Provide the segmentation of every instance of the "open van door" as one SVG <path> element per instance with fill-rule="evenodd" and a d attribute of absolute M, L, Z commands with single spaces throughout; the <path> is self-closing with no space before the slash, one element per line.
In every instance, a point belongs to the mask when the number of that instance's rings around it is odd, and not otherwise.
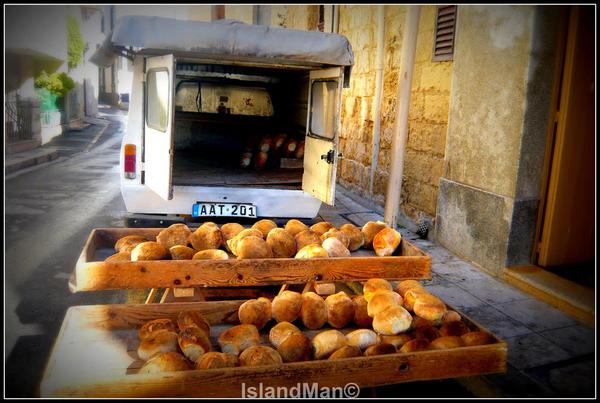
<path fill-rule="evenodd" d="M 307 131 L 305 143 L 304 170 L 302 185 L 303 190 L 330 205 L 334 205 L 337 163 L 338 156 L 337 149 L 341 119 L 340 111 L 343 80 L 343 68 L 332 68 L 331 69 L 311 71 L 310 73 L 308 102 Z"/>
<path fill-rule="evenodd" d="M 146 58 L 145 79 L 144 138 L 144 155 L 145 185 L 166 200 L 172 199 L 172 184 L 173 134 L 174 89 L 175 59 L 173 55 L 166 55 Z"/>

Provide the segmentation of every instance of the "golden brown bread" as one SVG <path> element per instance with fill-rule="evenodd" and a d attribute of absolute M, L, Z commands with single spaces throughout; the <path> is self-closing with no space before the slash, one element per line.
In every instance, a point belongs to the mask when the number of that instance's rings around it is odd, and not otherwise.
<path fill-rule="evenodd" d="M 429 294 L 422 294 L 417 296 L 413 306 L 413 310 L 416 315 L 425 319 L 432 321 L 437 321 L 441 319 L 446 311 L 446 307 L 444 303 L 438 298 L 433 295 Z"/>
<path fill-rule="evenodd" d="M 309 229 L 309 227 L 300 221 L 296 219 L 290 219 L 286 224 L 284 228 L 288 233 L 294 237 L 295 237 L 295 235 L 301 232 Z"/>
<path fill-rule="evenodd" d="M 463 347 L 465 344 L 462 338 L 457 336 L 443 336 L 435 339 L 431 342 L 429 348 L 434 350 L 449 349 L 454 348 Z"/>
<path fill-rule="evenodd" d="M 356 346 L 350 345 L 346 345 L 333 352 L 328 358 L 329 359 L 338 359 L 347 358 L 358 357 L 363 355 L 361 349 Z"/>
<path fill-rule="evenodd" d="M 407 342 L 400 348 L 399 352 L 403 353 L 407 353 L 419 351 L 423 351 L 428 349 L 430 343 L 428 339 L 424 339 L 420 338 L 422 339 L 414 339 Z"/>
<path fill-rule="evenodd" d="M 272 327 L 269 333 L 269 340 L 277 349 L 281 343 L 289 336 L 295 334 L 302 334 L 302 331 L 297 327 L 291 323 L 286 321 L 283 321 Z"/>
<path fill-rule="evenodd" d="M 258 330 L 255 325 L 247 324 L 242 324 L 230 328 L 226 330 L 219 336 L 218 341 L 222 352 L 229 353 L 237 355 L 249 347 L 256 346 L 260 343 L 260 338 Z"/>
<path fill-rule="evenodd" d="M 374 278 L 367 280 L 363 286 L 363 294 L 368 302 L 376 290 L 387 290 L 392 291 L 392 285 L 385 279 Z"/>
<path fill-rule="evenodd" d="M 352 224 L 345 224 L 340 227 L 340 231 L 341 231 L 348 237 L 349 243 L 348 248 L 351 252 L 357 250 L 363 246 L 365 241 L 364 239 L 364 235 L 359 227 L 357 227 Z"/>
<path fill-rule="evenodd" d="M 163 260 L 164 259 L 170 258 L 169 251 L 157 242 L 147 241 L 148 242 L 143 242 L 134 247 L 131 253 L 131 261 Z"/>
<path fill-rule="evenodd" d="M 281 342 L 277 348 L 277 350 L 284 362 L 295 362 L 312 360 L 312 347 L 309 338 L 302 333 L 296 333 L 288 336 Z"/>
<path fill-rule="evenodd" d="M 271 301 L 266 298 L 261 297 L 261 298 L 249 300 L 245 302 L 239 307 L 238 312 L 240 323 L 245 324 L 250 324 L 254 325 L 259 329 L 263 328 L 268 321 L 271 320 Z"/>
<path fill-rule="evenodd" d="M 303 247 L 296 253 L 295 258 L 304 258 L 302 259 L 311 258 L 321 258 L 330 257 L 327 251 L 322 247 L 318 245 L 311 244 Z"/>
<path fill-rule="evenodd" d="M 119 252 L 112 255 L 105 259 L 105 262 L 119 262 L 130 261 L 131 259 L 131 253 L 129 252 Z"/>
<path fill-rule="evenodd" d="M 413 339 L 409 334 L 403 333 L 402 334 L 394 335 L 381 335 L 380 338 L 381 342 L 386 343 L 393 345 L 396 349 L 397 350 L 399 350 L 404 344 Z"/>
<path fill-rule="evenodd" d="M 411 289 L 414 288 L 419 288 L 423 289 L 423 287 L 419 281 L 415 280 L 403 280 L 405 281 L 400 281 L 397 285 L 395 289 L 402 297 L 404 297 L 406 292 Z"/>
<path fill-rule="evenodd" d="M 218 227 L 213 223 L 205 223 L 194 231 L 189 237 L 189 241 L 193 247 L 197 251 L 201 251 L 209 249 L 218 249 L 221 245 L 223 241 L 222 233 Z"/>
<path fill-rule="evenodd" d="M 363 350 L 373 345 L 377 344 L 380 340 L 378 335 L 373 331 L 369 329 L 357 329 L 345 335 L 348 341 L 348 345 L 357 347 Z"/>
<path fill-rule="evenodd" d="M 182 311 L 178 314 L 177 321 L 177 326 L 181 332 L 188 327 L 197 327 L 201 329 L 210 337 L 210 325 L 208 321 L 202 314 L 197 311 L 190 311 Z"/>
<path fill-rule="evenodd" d="M 180 245 L 187 246 L 189 237 L 192 233 L 188 226 L 181 223 L 177 223 L 172 225 L 167 228 L 160 231 L 156 238 L 157 242 L 167 249 L 169 249 L 176 245 Z"/>
<path fill-rule="evenodd" d="M 169 251 L 172 259 L 175 260 L 191 260 L 195 253 L 196 253 L 195 250 L 189 247 L 181 245 L 176 245 L 169 248 Z"/>
<path fill-rule="evenodd" d="M 211 350 L 211 343 L 208 336 L 204 330 L 198 327 L 187 327 L 179 334 L 178 341 L 179 346 L 184 355 L 192 362 L 196 362 L 200 356 Z"/>
<path fill-rule="evenodd" d="M 475 331 L 473 332 L 469 332 L 462 335 L 461 338 L 465 346 L 472 346 L 488 344 L 492 344 L 494 341 L 493 337 L 489 334 L 485 332 L 481 331 Z"/>
<path fill-rule="evenodd" d="M 222 246 L 229 250 L 227 243 L 229 240 L 233 238 L 243 230 L 245 230 L 243 226 L 237 223 L 228 223 L 221 226 L 222 240 Z"/>
<path fill-rule="evenodd" d="M 395 230 L 391 228 L 385 228 L 378 232 L 373 239 L 372 245 L 376 255 L 381 257 L 386 256 L 391 256 L 398 247 L 401 241 L 401 237 L 400 233 Z"/>
<path fill-rule="evenodd" d="M 320 236 L 322 235 L 329 230 L 335 226 L 329 222 L 323 221 L 315 224 L 310 227 L 310 230 L 316 233 Z"/>
<path fill-rule="evenodd" d="M 436 323 L 432 321 L 428 320 L 425 319 L 415 315 L 414 317 L 413 315 L 413 320 L 411 325 L 411 329 L 416 329 L 416 328 L 425 326 L 427 327 L 436 326 Z"/>
<path fill-rule="evenodd" d="M 441 336 L 461 336 L 465 334 L 470 332 L 469 328 L 464 322 L 460 321 L 453 321 L 442 324 L 439 330 Z"/>
<path fill-rule="evenodd" d="M 130 252 L 139 244 L 150 240 L 145 237 L 137 235 L 131 235 L 120 238 L 116 243 L 115 246 L 115 252 Z"/>
<path fill-rule="evenodd" d="M 171 319 L 165 318 L 161 318 L 153 320 L 147 322 L 139 329 L 138 334 L 141 341 L 149 337 L 158 332 L 165 331 L 177 332 L 177 328 L 175 324 Z"/>
<path fill-rule="evenodd" d="M 266 241 L 273 253 L 273 257 L 278 258 L 289 258 L 294 256 L 297 252 L 296 247 L 296 243 L 294 237 L 288 232 L 284 229 L 280 228 L 274 228 L 267 234 Z"/>
<path fill-rule="evenodd" d="M 229 255 L 225 251 L 218 249 L 205 249 L 194 254 L 192 260 L 229 260 Z"/>
<path fill-rule="evenodd" d="M 233 354 L 218 352 L 207 352 L 199 358 L 196 364 L 196 369 L 203 369 L 224 368 L 235 367 L 239 365 L 238 357 Z"/>
<path fill-rule="evenodd" d="M 178 336 L 176 332 L 170 331 L 159 331 L 161 332 L 156 332 L 141 341 L 137 351 L 139 358 L 143 360 L 147 360 L 154 355 L 158 353 L 170 352 L 174 352 L 178 351 Z"/>
<path fill-rule="evenodd" d="M 419 295 L 430 294 L 424 288 L 420 288 L 416 287 L 418 288 L 412 288 L 406 291 L 403 300 L 403 307 L 409 311 L 409 312 L 413 312 L 414 304 L 416 300 Z"/>
<path fill-rule="evenodd" d="M 240 240 L 246 237 L 250 236 L 254 236 L 262 238 L 262 234 L 259 230 L 255 229 L 245 229 L 240 231 L 237 235 L 230 239 L 226 242 L 228 248 L 233 254 L 237 256 L 237 245 Z"/>
<path fill-rule="evenodd" d="M 347 294 L 342 291 L 328 296 L 325 300 L 327 308 L 327 321 L 333 328 L 344 328 L 354 317 L 354 304 Z"/>
<path fill-rule="evenodd" d="M 343 244 L 346 249 L 348 249 L 349 245 L 349 239 L 347 235 L 343 232 L 335 228 L 332 228 L 327 231 L 320 236 L 322 243 L 327 239 L 332 237 L 337 239 Z"/>
<path fill-rule="evenodd" d="M 355 314 L 353 320 L 356 325 L 360 327 L 367 328 L 371 327 L 373 319 L 368 315 L 368 303 L 363 294 L 353 297 L 353 301 L 355 306 Z"/>
<path fill-rule="evenodd" d="M 255 224 L 253 224 L 251 228 L 259 230 L 262 234 L 263 239 L 267 239 L 266 238 L 268 234 L 272 229 L 277 228 L 277 224 L 271 220 L 265 219 L 257 221 Z"/>
<path fill-rule="evenodd" d="M 299 252 L 303 247 L 310 245 L 321 245 L 320 235 L 313 231 L 309 230 L 305 230 L 298 233 L 294 236 L 296 244 L 296 248 Z"/>
<path fill-rule="evenodd" d="M 363 225 L 361 230 L 363 234 L 364 238 L 364 243 L 363 247 L 367 249 L 373 249 L 373 240 L 377 233 L 385 228 L 388 228 L 387 224 L 383 222 L 379 221 L 370 221 Z"/>
<path fill-rule="evenodd" d="M 367 312 L 370 317 L 374 317 L 377 313 L 388 307 L 392 305 L 402 305 L 402 297 L 397 293 L 393 291 L 382 289 L 375 291 L 368 302 L 367 308 Z"/>
<path fill-rule="evenodd" d="M 278 322 L 294 322 L 300 315 L 302 303 L 302 295 L 297 292 L 286 290 L 272 300 L 272 317 Z"/>
<path fill-rule="evenodd" d="M 282 358 L 278 352 L 272 348 L 267 346 L 253 346 L 246 349 L 239 355 L 240 366 L 253 366 L 274 365 L 278 365 L 283 363 Z"/>
<path fill-rule="evenodd" d="M 308 292 L 302 295 L 302 304 L 300 314 L 301 319 L 305 327 L 312 330 L 321 328 L 327 321 L 327 305 L 321 296 L 313 292 Z"/>
<path fill-rule="evenodd" d="M 236 247 L 237 259 L 256 259 L 269 258 L 273 256 L 271 249 L 264 239 L 262 237 L 250 236 L 246 236 L 237 243 Z"/>
<path fill-rule="evenodd" d="M 324 240 L 322 244 L 322 248 L 325 249 L 329 257 L 349 257 L 351 254 L 347 248 L 337 237 L 331 237 Z"/>
<path fill-rule="evenodd" d="M 385 343 L 378 343 L 380 344 L 373 345 L 367 348 L 365 351 L 364 355 L 367 356 L 383 355 L 388 354 L 393 354 L 397 352 L 395 347 L 391 344 Z"/>
<path fill-rule="evenodd" d="M 346 337 L 339 330 L 331 329 L 319 333 L 315 335 L 311 342 L 315 359 L 323 359 L 328 357 L 335 351 L 348 344 Z"/>
<path fill-rule="evenodd" d="M 410 334 L 413 338 L 418 339 L 426 339 L 431 341 L 440 337 L 440 333 L 438 329 L 433 326 L 420 326 L 412 330 Z"/>
<path fill-rule="evenodd" d="M 461 315 L 459 314 L 455 311 L 451 310 L 447 310 L 442 317 L 441 320 L 442 323 L 447 323 L 455 321 L 461 321 L 462 319 Z"/>
<path fill-rule="evenodd" d="M 378 333 L 386 335 L 396 335 L 409 329 L 412 321 L 412 317 L 409 312 L 399 305 L 391 305 L 376 314 L 373 319 L 373 329 Z"/>
<path fill-rule="evenodd" d="M 168 372 L 190 370 L 192 368 L 188 360 L 180 354 L 176 352 L 165 352 L 156 355 L 151 358 L 140 368 L 139 373 L 142 374 L 146 374 Z"/>

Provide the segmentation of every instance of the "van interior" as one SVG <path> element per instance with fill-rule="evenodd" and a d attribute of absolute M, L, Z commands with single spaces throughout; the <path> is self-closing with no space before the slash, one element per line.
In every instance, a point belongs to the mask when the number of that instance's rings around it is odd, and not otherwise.
<path fill-rule="evenodd" d="M 296 70 L 255 68 L 240 66 L 214 65 L 191 63 L 177 63 L 175 80 L 174 145 L 172 184 L 182 186 L 232 186 L 269 187 L 288 189 L 301 189 L 303 170 L 303 143 L 306 132 L 309 72 Z"/>

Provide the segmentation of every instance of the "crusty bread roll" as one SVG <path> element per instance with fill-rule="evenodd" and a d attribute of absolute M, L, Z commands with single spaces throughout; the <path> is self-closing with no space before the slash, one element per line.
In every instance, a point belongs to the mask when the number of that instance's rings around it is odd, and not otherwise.
<path fill-rule="evenodd" d="M 196 363 L 196 369 L 205 369 L 222 368 L 235 367 L 239 365 L 238 357 L 233 354 L 224 353 L 220 352 L 207 352 L 200 357 Z"/>
<path fill-rule="evenodd" d="M 219 229 L 219 227 L 216 223 L 212 222 L 206 222 L 202 224 L 201 227 L 210 227 L 215 229 Z"/>
<path fill-rule="evenodd" d="M 318 245 L 314 245 L 310 244 L 312 245 L 307 245 L 298 250 L 294 258 L 304 258 L 302 259 L 311 258 L 321 258 L 330 257 L 327 251 L 322 247 Z"/>
<path fill-rule="evenodd" d="M 139 330 L 138 333 L 140 340 L 143 340 L 150 337 L 154 334 L 162 331 L 166 331 L 177 332 L 177 328 L 175 324 L 171 319 L 165 318 L 161 318 L 146 322 Z"/>
<path fill-rule="evenodd" d="M 245 229 L 243 226 L 237 223 L 228 223 L 221 226 L 222 240 L 222 246 L 229 250 L 226 242 L 233 238 Z"/>
<path fill-rule="evenodd" d="M 190 370 L 192 368 L 188 360 L 180 354 L 176 352 L 163 352 L 152 357 L 140 368 L 139 373 L 142 374 L 146 374 L 168 372 Z"/>
<path fill-rule="evenodd" d="M 388 228 L 387 224 L 383 222 L 379 221 L 370 221 L 363 225 L 361 230 L 364 236 L 364 243 L 363 247 L 367 249 L 373 249 L 373 240 L 377 233 L 385 228 Z"/>
<path fill-rule="evenodd" d="M 170 352 L 174 352 L 178 351 L 178 336 L 176 332 L 170 331 L 162 331 L 160 332 L 156 332 L 141 341 L 137 351 L 139 357 L 143 360 L 147 360 L 154 355 L 158 353 Z"/>
<path fill-rule="evenodd" d="M 157 242 L 147 241 L 148 242 L 143 242 L 134 247 L 131 253 L 131 261 L 163 260 L 170 257 L 169 251 Z"/>
<path fill-rule="evenodd" d="M 294 237 L 288 232 L 284 229 L 280 228 L 274 228 L 267 234 L 266 241 L 273 253 L 273 257 L 278 258 L 289 258 L 294 256 L 297 252 L 296 247 L 296 243 Z"/>
<path fill-rule="evenodd" d="M 356 251 L 364 245 L 364 235 L 359 227 L 357 227 L 352 224 L 345 224 L 340 227 L 340 231 L 344 233 L 347 237 L 349 241 L 348 249 L 351 251 Z"/>
<path fill-rule="evenodd" d="M 312 360 L 312 347 L 309 338 L 302 333 L 297 333 L 295 334 L 291 334 L 282 341 L 277 348 L 277 350 L 284 362 L 295 362 Z"/>
<path fill-rule="evenodd" d="M 302 331 L 297 327 L 291 323 L 286 321 L 283 321 L 272 327 L 269 333 L 269 340 L 277 349 L 283 341 L 289 336 L 295 334 L 302 334 Z"/>
<path fill-rule="evenodd" d="M 196 251 L 200 251 L 210 249 L 218 249 L 221 245 L 223 241 L 222 233 L 218 227 L 213 223 L 205 223 L 197 229 L 190 235 L 189 240 L 193 247 Z"/>
<path fill-rule="evenodd" d="M 329 359 L 336 359 L 347 358 L 358 357 L 363 355 L 361 349 L 356 346 L 348 345 L 346 345 L 333 352 L 328 358 Z"/>
<path fill-rule="evenodd" d="M 428 320 L 425 319 L 415 315 L 414 317 L 413 315 L 413 320 L 411 326 L 411 330 L 420 327 L 429 327 L 436 326 L 435 322 Z"/>
<path fill-rule="evenodd" d="M 372 345 L 378 344 L 380 340 L 378 335 L 373 331 L 369 329 L 359 329 L 346 334 L 346 337 L 348 341 L 348 345 L 357 347 L 363 350 L 367 348 Z"/>
<path fill-rule="evenodd" d="M 379 336 L 382 343 L 387 343 L 392 345 L 397 349 L 395 350 L 399 350 L 404 344 L 413 339 L 409 334 L 403 333 L 402 334 L 394 335 L 383 335 Z"/>
<path fill-rule="evenodd" d="M 256 259 L 269 258 L 273 256 L 271 249 L 264 239 L 261 237 L 251 236 L 247 236 L 240 240 L 237 244 L 236 248 L 237 258 L 240 259 Z"/>
<path fill-rule="evenodd" d="M 313 292 L 308 292 L 302 295 L 302 304 L 300 314 L 301 319 L 305 327 L 312 330 L 321 328 L 327 321 L 328 316 L 327 313 L 327 305 L 321 296 Z"/>
<path fill-rule="evenodd" d="M 392 305 L 402 305 L 402 297 L 397 293 L 393 291 L 382 289 L 374 292 L 371 297 L 370 301 L 368 301 L 367 310 L 368 315 L 373 318 L 377 313 L 388 307 Z"/>
<path fill-rule="evenodd" d="M 277 228 L 277 224 L 274 221 L 266 219 L 262 219 L 253 224 L 251 228 L 259 230 L 262 234 L 263 239 L 266 239 L 268 234 L 272 229 Z"/>
<path fill-rule="evenodd" d="M 492 344 L 494 341 L 493 337 L 489 334 L 485 332 L 481 331 L 476 331 L 472 332 L 468 332 L 460 336 L 465 346 L 472 346 L 488 344 Z"/>
<path fill-rule="evenodd" d="M 320 235 L 313 231 L 309 230 L 305 230 L 300 232 L 295 235 L 296 248 L 299 252 L 303 247 L 310 245 L 321 245 Z"/>
<path fill-rule="evenodd" d="M 328 296 L 325 300 L 327 307 L 327 321 L 333 328 L 343 328 L 354 319 L 354 303 L 346 293 L 342 291 Z"/>
<path fill-rule="evenodd" d="M 196 362 L 200 356 L 211 350 L 211 343 L 208 336 L 205 331 L 198 327 L 187 327 L 179 334 L 178 341 L 179 346 L 184 355 L 192 362 Z"/>
<path fill-rule="evenodd" d="M 240 231 L 237 235 L 230 239 L 226 242 L 228 248 L 233 254 L 237 256 L 237 245 L 239 241 L 246 237 L 250 236 L 254 236 L 262 238 L 262 234 L 259 230 L 255 229 L 245 229 Z"/>
<path fill-rule="evenodd" d="M 139 244 L 150 240 L 145 237 L 137 235 L 131 235 L 120 238 L 116 243 L 115 246 L 115 252 L 130 252 Z"/>
<path fill-rule="evenodd" d="M 229 260 L 229 255 L 225 251 L 218 249 L 205 249 L 194 254 L 192 258 L 194 260 Z"/>
<path fill-rule="evenodd" d="M 425 319 L 432 321 L 436 321 L 441 319 L 446 311 L 446 305 L 438 298 L 433 295 L 429 294 L 422 294 L 417 296 L 413 306 L 413 310 L 416 315 Z"/>
<path fill-rule="evenodd" d="M 301 232 L 309 229 L 309 227 L 300 221 L 296 219 L 290 219 L 286 224 L 284 228 L 290 235 L 294 236 Z"/>
<path fill-rule="evenodd" d="M 372 245 L 376 255 L 381 257 L 386 256 L 391 256 L 398 247 L 401 241 L 401 237 L 400 233 L 395 230 L 391 228 L 384 228 L 375 235 Z"/>
<path fill-rule="evenodd" d="M 412 321 L 412 317 L 408 311 L 398 305 L 391 305 L 376 314 L 373 319 L 373 329 L 378 333 L 386 335 L 395 335 L 405 331 L 410 328 L 410 325 Z"/>
<path fill-rule="evenodd" d="M 429 348 L 434 350 L 449 349 L 454 348 L 463 347 L 465 344 L 462 338 L 457 336 L 443 336 L 437 338 L 430 342 Z"/>
<path fill-rule="evenodd" d="M 367 328 L 371 327 L 373 319 L 368 315 L 368 303 L 363 294 L 353 297 L 353 301 L 355 306 L 355 312 L 353 320 L 356 325 L 360 327 Z"/>
<path fill-rule="evenodd" d="M 409 311 L 410 312 L 414 311 L 413 310 L 414 304 L 416 300 L 419 295 L 430 294 L 424 288 L 420 288 L 416 287 L 418 288 L 412 288 L 406 291 L 403 300 L 403 307 Z"/>
<path fill-rule="evenodd" d="M 393 354 L 397 352 L 396 348 L 391 344 L 385 343 L 380 343 L 371 346 L 366 349 L 364 353 L 365 356 L 373 356 L 378 355 Z"/>
<path fill-rule="evenodd" d="M 407 291 L 413 288 L 419 288 L 423 289 L 423 287 L 419 281 L 415 280 L 405 280 L 399 282 L 396 287 L 395 289 L 403 298 Z"/>
<path fill-rule="evenodd" d="M 105 259 L 105 262 L 118 262 L 131 261 L 131 253 L 129 252 L 119 252 L 112 255 Z"/>
<path fill-rule="evenodd" d="M 441 336 L 461 336 L 465 334 L 470 332 L 469 328 L 464 322 L 460 321 L 453 321 L 442 324 L 439 330 Z"/>
<path fill-rule="evenodd" d="M 384 279 L 375 278 L 373 279 L 368 279 L 363 286 L 363 294 L 368 302 L 373 295 L 375 291 L 380 290 L 387 290 L 392 291 L 392 285 L 388 281 Z"/>
<path fill-rule="evenodd" d="M 461 321 L 462 319 L 461 315 L 455 311 L 453 310 L 447 310 L 444 314 L 441 319 L 442 324 L 451 322 L 456 321 Z"/>
<path fill-rule="evenodd" d="M 189 237 L 192 233 L 188 226 L 182 223 L 176 223 L 161 231 L 159 233 L 156 238 L 157 242 L 167 249 L 169 249 L 176 245 L 180 245 L 187 246 Z"/>
<path fill-rule="evenodd" d="M 278 352 L 271 347 L 265 346 L 256 345 L 248 348 L 243 351 L 239 356 L 240 366 L 253 366 L 274 365 L 278 365 L 283 363 L 282 358 Z"/>
<path fill-rule="evenodd" d="M 260 338 L 258 330 L 255 325 L 247 324 L 242 324 L 240 325 L 234 326 L 226 330 L 219 336 L 218 341 L 222 352 L 229 353 L 237 355 L 249 347 L 256 346 L 260 343 Z"/>
<path fill-rule="evenodd" d="M 440 332 L 436 327 L 432 326 L 419 326 L 410 332 L 411 336 L 416 339 L 426 339 L 430 341 L 434 340 L 440 337 Z"/>
<path fill-rule="evenodd" d="M 320 236 L 322 242 L 329 238 L 333 237 L 338 239 L 344 246 L 347 249 L 349 246 L 349 239 L 347 235 L 343 232 L 335 228 L 332 228 Z"/>
<path fill-rule="evenodd" d="M 177 326 L 181 332 L 188 327 L 197 327 L 201 329 L 210 337 L 210 325 L 208 321 L 202 314 L 197 311 L 193 311 L 182 311 L 178 314 L 177 321 Z"/>
<path fill-rule="evenodd" d="M 320 236 L 322 235 L 329 230 L 335 227 L 331 223 L 326 221 L 322 221 L 315 224 L 310 227 L 310 230 L 316 233 Z"/>
<path fill-rule="evenodd" d="M 292 291 L 287 290 L 273 298 L 272 304 L 272 317 L 278 322 L 294 322 L 300 315 L 302 303 L 302 294 Z"/>
<path fill-rule="evenodd" d="M 268 321 L 271 320 L 271 300 L 262 297 L 257 299 L 252 299 L 245 302 L 239 307 L 238 312 L 240 323 L 245 324 L 251 324 L 255 326 L 259 329 L 263 328 Z"/>
<path fill-rule="evenodd" d="M 349 257 L 351 254 L 347 248 L 337 237 L 331 237 L 324 240 L 322 244 L 322 248 L 326 250 L 329 257 Z"/>
<path fill-rule="evenodd" d="M 189 247 L 181 245 L 176 245 L 169 248 L 169 252 L 173 260 L 191 260 L 195 253 L 196 253 L 195 250 Z"/>
<path fill-rule="evenodd" d="M 314 336 L 311 342 L 315 359 L 323 359 L 328 357 L 335 351 L 348 344 L 346 337 L 339 330 L 334 329 L 321 332 Z"/>
<path fill-rule="evenodd" d="M 399 352 L 403 353 L 407 353 L 427 350 L 429 347 L 430 342 L 428 339 L 424 339 L 420 338 L 422 339 L 414 339 L 407 342 L 400 348 Z"/>

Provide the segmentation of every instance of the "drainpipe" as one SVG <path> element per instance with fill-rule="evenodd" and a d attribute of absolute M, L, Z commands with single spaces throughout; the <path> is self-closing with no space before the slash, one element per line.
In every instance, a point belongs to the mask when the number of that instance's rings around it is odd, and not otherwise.
<path fill-rule="evenodd" d="M 385 27 L 385 5 L 377 5 L 377 35 L 376 72 L 376 76 L 374 120 L 372 147 L 372 158 L 370 171 L 369 190 L 369 195 L 373 196 L 374 181 L 378 160 L 380 136 L 381 118 L 380 114 L 381 112 L 383 77 L 384 41 Z"/>
<path fill-rule="evenodd" d="M 398 91 L 396 107 L 397 111 L 392 142 L 392 153 L 391 170 L 388 182 L 384 215 L 385 222 L 393 228 L 396 228 L 399 214 L 404 162 L 404 156 L 406 144 L 408 127 L 408 117 L 416 44 L 420 11 L 420 6 L 407 6 L 401 54 Z"/>

